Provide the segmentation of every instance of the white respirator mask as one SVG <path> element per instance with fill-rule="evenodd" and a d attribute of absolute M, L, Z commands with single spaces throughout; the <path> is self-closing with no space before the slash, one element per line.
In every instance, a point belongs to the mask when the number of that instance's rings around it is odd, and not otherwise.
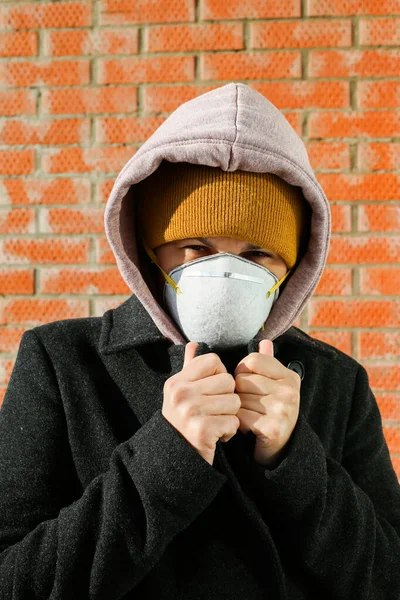
<path fill-rule="evenodd" d="M 246 344 L 262 329 L 274 303 L 278 298 L 280 286 L 289 274 L 291 269 L 279 280 L 269 269 L 254 262 L 231 253 L 223 252 L 199 258 L 175 267 L 168 274 L 158 265 L 156 256 L 143 241 L 145 249 L 153 261 L 161 270 L 166 280 L 163 292 L 164 303 L 182 333 L 189 341 L 204 342 L 213 350 L 222 350 Z"/>

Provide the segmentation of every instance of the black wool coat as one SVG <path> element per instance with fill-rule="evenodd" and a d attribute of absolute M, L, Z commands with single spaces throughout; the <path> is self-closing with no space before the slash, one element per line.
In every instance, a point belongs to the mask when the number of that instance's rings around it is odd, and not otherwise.
<path fill-rule="evenodd" d="M 163 337 L 135 295 L 101 317 L 60 320 L 24 332 L 0 415 L 0 600 L 50 599 L 225 600 L 289 599 L 398 600 L 400 596 L 400 488 L 383 435 L 381 417 L 364 368 L 352 358 L 293 327 L 274 341 L 275 357 L 287 367 L 291 362 L 303 374 L 299 417 L 281 463 L 274 469 L 264 469 L 251 458 L 256 436 L 238 433 L 227 443 L 218 442 L 213 465 L 209 465 L 161 413 L 165 380 L 182 369 L 185 345 L 174 345 Z M 255 339 L 245 347 L 219 354 L 231 374 L 241 358 L 258 349 Z M 197 354 L 211 351 L 203 342 Z"/>

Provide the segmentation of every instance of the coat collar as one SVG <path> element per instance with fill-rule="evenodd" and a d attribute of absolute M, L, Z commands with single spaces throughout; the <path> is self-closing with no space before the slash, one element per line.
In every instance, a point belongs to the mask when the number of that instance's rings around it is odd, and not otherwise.
<path fill-rule="evenodd" d="M 184 362 L 185 344 L 174 344 L 162 335 L 146 310 L 135 295 L 131 295 L 128 299 L 116 308 L 105 312 L 102 318 L 99 342 L 99 351 L 104 365 L 127 400 L 141 425 L 145 424 L 157 410 L 162 409 L 164 384 L 167 379 L 181 370 Z M 292 327 L 273 341 L 274 347 L 274 356 L 286 367 L 293 361 L 301 361 L 306 374 L 302 384 L 304 405 L 305 409 L 311 400 L 315 383 L 313 373 L 318 370 L 319 359 L 323 353 L 334 359 L 337 355 L 334 349 L 311 338 L 296 327 Z M 162 373 L 157 368 L 157 357 L 150 347 L 164 342 L 164 352 L 168 353 L 170 368 L 169 373 Z M 239 348 L 238 355 L 242 358 L 247 354 L 258 351 L 258 341 L 254 338 L 245 346 Z M 138 377 L 132 375 L 132 369 L 144 367 L 143 362 L 153 363 L 146 371 L 146 377 L 140 379 L 140 392 L 137 387 Z M 197 349 L 196 356 L 210 352 L 210 348 L 202 341 Z M 236 356 L 218 352 L 229 371 L 227 364 Z"/>
<path fill-rule="evenodd" d="M 129 298 L 116 308 L 106 311 L 102 318 L 102 325 L 99 349 L 101 353 L 108 354 L 151 343 L 156 343 L 162 341 L 166 341 L 166 339 L 157 327 L 149 314 L 136 296 L 133 293 Z"/>
<path fill-rule="evenodd" d="M 102 325 L 99 343 L 99 349 L 101 353 L 107 355 L 111 353 L 119 352 L 147 344 L 155 344 L 161 342 L 169 343 L 169 341 L 160 331 L 145 308 L 133 293 L 129 298 L 115 309 L 111 309 L 105 312 L 102 318 Z M 274 348 L 275 356 L 279 351 L 284 343 L 294 339 L 296 336 L 293 326 L 289 330 L 274 340 Z M 254 337 L 248 344 L 248 352 L 253 352 L 258 350 L 258 343 Z M 182 349 L 184 354 L 184 345 L 178 344 L 172 344 L 178 349 Z"/>

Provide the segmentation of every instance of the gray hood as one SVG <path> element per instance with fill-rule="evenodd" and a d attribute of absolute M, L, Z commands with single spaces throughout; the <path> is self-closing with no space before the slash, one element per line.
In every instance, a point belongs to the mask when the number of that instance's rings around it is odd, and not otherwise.
<path fill-rule="evenodd" d="M 159 330 L 167 339 L 176 344 L 183 344 L 187 342 L 172 319 L 159 304 L 151 292 L 140 269 L 134 222 L 135 184 L 152 174 L 163 160 L 171 162 L 184 162 L 207 165 L 229 171 L 237 170 L 274 173 L 291 185 L 301 187 L 304 197 L 311 207 L 312 213 L 308 247 L 298 265 L 291 274 L 264 324 L 264 329 L 257 334 L 257 340 L 266 339 L 273 340 L 288 330 L 302 311 L 318 284 L 326 262 L 331 234 L 331 215 L 328 201 L 312 170 L 304 143 L 278 109 L 262 95 L 243 83 L 229 83 L 197 97 L 179 106 L 146 141 L 125 165 L 116 179 L 106 205 L 104 217 L 105 231 L 123 279 L 150 315 Z"/>

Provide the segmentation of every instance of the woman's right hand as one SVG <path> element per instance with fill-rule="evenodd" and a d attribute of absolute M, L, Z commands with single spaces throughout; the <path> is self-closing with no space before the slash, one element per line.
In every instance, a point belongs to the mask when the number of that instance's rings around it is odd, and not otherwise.
<path fill-rule="evenodd" d="M 164 385 L 164 396 L 162 410 L 163 415 L 185 438 L 209 464 L 213 464 L 216 446 L 219 439 L 226 442 L 236 434 L 240 421 L 236 415 L 241 405 L 240 396 L 234 393 L 235 387 L 235 379 L 227 370 L 217 354 L 211 353 L 195 357 L 195 353 L 198 346 L 198 342 L 188 342 L 185 348 L 184 365 L 180 372 L 167 379 Z"/>

